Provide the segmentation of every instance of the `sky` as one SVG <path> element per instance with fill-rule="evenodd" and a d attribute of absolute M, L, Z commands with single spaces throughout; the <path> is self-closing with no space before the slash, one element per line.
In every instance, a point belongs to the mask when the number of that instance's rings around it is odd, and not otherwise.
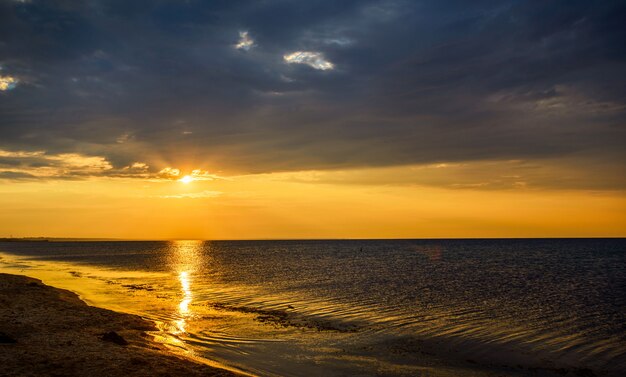
<path fill-rule="evenodd" d="M 191 1 L 72 1 L 0 0 L 0 236 L 80 237 L 146 239 L 372 238 L 626 236 L 626 7 L 625 1 L 329 1 Z"/>

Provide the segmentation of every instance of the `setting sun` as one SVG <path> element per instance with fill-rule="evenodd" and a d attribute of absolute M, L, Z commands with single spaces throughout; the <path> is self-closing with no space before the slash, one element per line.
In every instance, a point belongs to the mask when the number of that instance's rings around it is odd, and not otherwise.
<path fill-rule="evenodd" d="M 187 184 L 193 181 L 194 180 L 192 176 L 188 175 L 187 175 L 183 177 L 179 180 L 179 181 L 185 184 Z"/>

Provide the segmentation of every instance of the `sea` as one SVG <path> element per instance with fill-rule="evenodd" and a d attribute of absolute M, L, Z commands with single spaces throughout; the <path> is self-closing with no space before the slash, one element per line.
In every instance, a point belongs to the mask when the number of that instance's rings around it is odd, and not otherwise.
<path fill-rule="evenodd" d="M 254 375 L 277 376 L 626 376 L 626 239 L 405 239 L 397 240 L 178 241 L 0 242 L 0 272 L 22 274 L 42 279 L 44 283 L 76 292 L 87 304 L 139 315 L 156 322 L 159 329 L 151 334 L 173 351 L 198 359 L 213 362 Z"/>

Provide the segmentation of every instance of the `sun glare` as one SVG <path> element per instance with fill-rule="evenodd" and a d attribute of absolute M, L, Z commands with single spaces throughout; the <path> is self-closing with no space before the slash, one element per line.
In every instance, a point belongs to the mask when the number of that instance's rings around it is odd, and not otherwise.
<path fill-rule="evenodd" d="M 180 179 L 178 180 L 181 182 L 185 184 L 187 184 L 193 181 L 194 180 L 192 176 L 188 175 L 186 175 Z"/>

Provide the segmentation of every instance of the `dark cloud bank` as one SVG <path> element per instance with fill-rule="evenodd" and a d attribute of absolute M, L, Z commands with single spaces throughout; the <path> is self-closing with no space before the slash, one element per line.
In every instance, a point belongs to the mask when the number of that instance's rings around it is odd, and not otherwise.
<path fill-rule="evenodd" d="M 45 151 L 50 154 L 75 153 L 105 157 L 116 170 L 140 160 L 155 168 L 185 165 L 240 173 L 487 160 L 527 160 L 559 158 L 586 162 L 579 169 L 595 170 L 599 167 L 609 175 L 625 175 L 624 163 L 626 87 L 626 3 L 621 1 L 265 1 L 0 1 L 0 76 L 16 78 L 19 82 L 11 89 L 0 91 L 0 148 L 9 151 Z M 298 51 L 309 52 L 323 61 L 332 64 L 332 70 L 285 60 L 285 55 Z M 249 41 L 236 47 L 244 31 Z"/>

